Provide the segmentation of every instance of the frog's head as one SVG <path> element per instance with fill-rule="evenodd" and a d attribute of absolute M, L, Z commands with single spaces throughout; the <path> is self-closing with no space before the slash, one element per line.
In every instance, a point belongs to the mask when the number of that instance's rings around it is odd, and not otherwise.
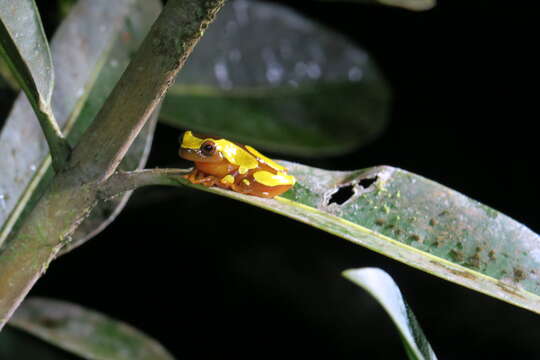
<path fill-rule="evenodd" d="M 179 152 L 179 156 L 190 161 L 205 162 L 218 162 L 223 160 L 223 157 L 219 148 L 219 140 L 211 137 L 201 137 L 194 135 L 190 130 L 183 133 Z"/>
<path fill-rule="evenodd" d="M 199 162 L 215 162 L 226 161 L 230 164 L 238 167 L 242 170 L 248 170 L 258 167 L 258 161 L 256 156 L 247 151 L 243 146 L 222 138 L 212 137 L 207 137 L 194 135 L 191 131 L 186 131 L 183 135 L 179 153 L 180 157 L 189 160 Z"/>

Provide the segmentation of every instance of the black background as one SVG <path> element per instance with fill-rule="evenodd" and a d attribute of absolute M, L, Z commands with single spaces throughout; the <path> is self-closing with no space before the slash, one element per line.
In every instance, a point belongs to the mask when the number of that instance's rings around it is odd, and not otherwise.
<path fill-rule="evenodd" d="M 302 224 L 231 200 L 181 188 L 150 188 L 136 192 L 126 209 L 112 225 L 90 242 L 54 263 L 30 294 L 53 297 L 79 303 L 128 322 L 158 339 L 179 358 L 230 357 L 241 358 L 283 358 L 320 356 L 335 359 L 404 359 L 398 334 L 384 312 L 364 292 L 340 277 L 340 271 L 352 267 L 376 266 L 388 271 L 400 286 L 440 359 L 506 358 L 527 359 L 540 358 L 539 316 L 439 279 Z M 537 118 L 532 50 L 537 42 L 532 33 L 532 11 L 503 1 L 443 1 L 433 10 L 420 13 L 385 7 L 295 1 L 292 7 L 344 33 L 372 53 L 392 87 L 394 100 L 391 123 L 382 138 L 350 155 L 328 159 L 297 160 L 325 168 L 352 169 L 384 164 L 400 167 L 438 181 L 507 214 L 538 232 L 540 225 L 537 203 L 539 196 L 536 173 L 538 146 L 535 124 Z M 178 130 L 159 125 L 148 167 L 184 166 L 176 157 Z M 52 11 L 43 0 L 39 4 L 47 13 Z"/>

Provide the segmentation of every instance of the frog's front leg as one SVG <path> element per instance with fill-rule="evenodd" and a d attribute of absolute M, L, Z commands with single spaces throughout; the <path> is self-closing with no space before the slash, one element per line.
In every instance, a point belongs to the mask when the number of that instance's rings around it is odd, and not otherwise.
<path fill-rule="evenodd" d="M 182 177 L 186 179 L 192 183 L 196 183 L 194 182 L 197 181 L 197 178 L 200 173 L 200 172 L 195 166 L 192 171 L 187 174 L 182 176 Z"/>
<path fill-rule="evenodd" d="M 196 168 L 194 168 L 189 174 L 182 176 L 185 178 L 193 184 L 200 184 L 209 187 L 214 186 L 217 182 L 218 179 L 215 176 L 207 175 L 200 171 Z"/>

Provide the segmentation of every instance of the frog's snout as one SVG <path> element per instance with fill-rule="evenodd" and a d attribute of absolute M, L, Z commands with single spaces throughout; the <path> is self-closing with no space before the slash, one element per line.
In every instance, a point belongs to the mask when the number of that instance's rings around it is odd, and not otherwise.
<path fill-rule="evenodd" d="M 185 160 L 195 161 L 200 159 L 200 156 L 195 149 L 189 149 L 180 147 L 179 152 L 179 156 L 182 158 L 187 159 Z"/>

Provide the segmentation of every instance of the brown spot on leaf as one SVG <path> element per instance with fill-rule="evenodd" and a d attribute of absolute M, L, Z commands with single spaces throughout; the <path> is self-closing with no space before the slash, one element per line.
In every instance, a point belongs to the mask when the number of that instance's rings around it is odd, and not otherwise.
<path fill-rule="evenodd" d="M 466 271 L 455 269 L 447 266 L 441 263 L 432 260 L 429 262 L 448 271 L 457 276 L 463 277 L 471 280 L 475 280 L 477 277 L 473 274 Z"/>
<path fill-rule="evenodd" d="M 518 282 L 523 280 L 526 278 L 525 273 L 522 269 L 518 268 L 514 268 L 513 271 L 513 278 L 515 282 Z"/>
<path fill-rule="evenodd" d="M 456 249 L 452 249 L 449 254 L 453 261 L 458 262 L 463 262 L 464 258 L 464 255 L 462 251 Z"/>
<path fill-rule="evenodd" d="M 432 245 L 436 247 L 439 247 L 443 245 L 444 241 L 444 237 L 440 236 L 437 236 L 435 240 Z"/>
<path fill-rule="evenodd" d="M 477 252 L 472 256 L 467 259 L 467 265 L 474 268 L 480 268 L 481 258 L 479 252 Z"/>
<path fill-rule="evenodd" d="M 63 325 L 64 321 L 60 319 L 51 318 L 51 317 L 44 316 L 39 318 L 38 319 L 37 317 L 36 322 L 47 328 L 52 329 L 57 328 Z"/>
<path fill-rule="evenodd" d="M 471 280 L 475 280 L 476 278 L 476 276 L 466 271 L 461 271 L 454 269 L 449 268 L 448 270 L 455 275 L 463 277 Z"/>
<path fill-rule="evenodd" d="M 518 293 L 518 289 L 502 281 L 497 281 L 496 285 L 502 290 L 510 294 L 520 298 L 524 299 L 524 296 Z"/>

